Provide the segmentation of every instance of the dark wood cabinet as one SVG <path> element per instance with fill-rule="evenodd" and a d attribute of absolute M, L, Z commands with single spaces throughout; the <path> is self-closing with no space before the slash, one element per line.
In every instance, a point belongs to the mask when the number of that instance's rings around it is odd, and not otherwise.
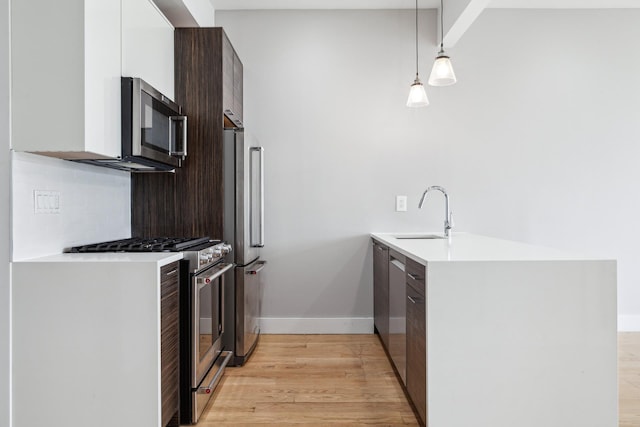
<path fill-rule="evenodd" d="M 426 319 L 426 293 L 427 271 L 425 266 L 374 239 L 373 244 L 374 282 L 374 326 L 409 397 L 422 424 L 426 424 L 427 415 L 426 384 Z"/>
<path fill-rule="evenodd" d="M 239 116 L 239 123 L 236 121 L 236 125 L 243 126 L 243 122 L 244 118 L 243 113 L 243 65 L 234 50 L 234 64 L 233 71 L 234 69 L 233 90 L 233 99 L 234 113 Z"/>
<path fill-rule="evenodd" d="M 409 281 L 409 277 L 407 274 L 406 296 L 407 294 L 406 309 L 406 340 L 407 344 L 406 367 L 407 374 L 406 385 L 407 391 L 423 423 L 426 423 L 426 414 L 427 408 L 426 395 L 426 302 L 424 293 L 415 288 Z"/>
<path fill-rule="evenodd" d="M 132 235 L 143 237 L 172 236 L 190 237 L 205 236 L 221 239 L 223 234 L 223 128 L 241 126 L 242 110 L 242 65 L 222 28 L 211 28 L 180 28 L 175 30 L 175 101 L 182 106 L 187 118 L 187 132 L 188 136 L 187 155 L 182 167 L 177 169 L 174 174 L 132 174 Z"/>
<path fill-rule="evenodd" d="M 424 295 L 425 291 L 426 277 L 426 271 L 425 266 L 417 262 L 410 258 L 406 258 L 406 279 L 407 283 L 416 289 L 416 290 Z"/>
<path fill-rule="evenodd" d="M 223 31 L 222 45 L 223 79 L 223 109 L 225 117 L 225 121 L 230 121 L 234 127 L 242 127 L 243 109 L 243 67 L 239 58 L 229 40 Z"/>
<path fill-rule="evenodd" d="M 376 330 L 379 335 L 384 347 L 388 350 L 389 344 L 389 250 L 386 246 L 374 241 L 373 246 L 374 280 L 374 325 Z"/>
<path fill-rule="evenodd" d="M 160 294 L 161 322 L 161 402 L 162 426 L 179 426 L 179 369 L 180 365 L 179 354 L 179 281 L 180 274 L 178 261 L 161 268 L 161 290 Z"/>

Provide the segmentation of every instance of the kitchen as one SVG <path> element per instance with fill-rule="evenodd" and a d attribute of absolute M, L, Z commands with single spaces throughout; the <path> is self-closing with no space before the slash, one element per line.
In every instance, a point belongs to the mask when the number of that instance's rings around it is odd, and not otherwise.
<path fill-rule="evenodd" d="M 372 290 L 369 233 L 373 231 L 440 231 L 443 217 L 437 200 L 418 211 L 418 197 L 427 186 L 440 183 L 451 192 L 455 229 L 618 259 L 620 330 L 637 330 L 638 272 L 635 267 L 638 208 L 631 183 L 637 181 L 637 105 L 639 61 L 630 41 L 637 39 L 638 10 L 516 10 L 486 8 L 455 46 L 449 49 L 459 80 L 453 87 L 427 89 L 431 104 L 427 109 L 408 110 L 404 105 L 415 67 L 412 3 L 401 11 L 215 11 L 215 25 L 223 25 L 245 66 L 245 121 L 268 151 L 265 186 L 268 244 L 264 251 L 270 267 L 264 272 L 271 291 L 265 294 L 263 328 L 264 332 L 364 332 L 370 327 Z M 47 255 L 84 239 L 96 241 L 127 236 L 130 209 L 128 175 L 19 153 L 12 162 L 14 186 L 25 190 L 14 193 L 13 259 Z M 421 12 L 420 71 L 425 80 L 437 49 L 436 10 L 433 6 Z M 33 215 L 32 190 L 59 190 L 64 211 L 57 215 Z M 9 207 L 9 153 L 3 153 L 3 197 Z M 3 321 L 3 375 L 8 379 L 8 321 Z M 395 195 L 408 195 L 408 212 L 394 212 Z M 5 241 L 9 241 L 8 212 L 3 212 Z M 8 304 L 8 289 L 3 289 L 2 304 Z"/>

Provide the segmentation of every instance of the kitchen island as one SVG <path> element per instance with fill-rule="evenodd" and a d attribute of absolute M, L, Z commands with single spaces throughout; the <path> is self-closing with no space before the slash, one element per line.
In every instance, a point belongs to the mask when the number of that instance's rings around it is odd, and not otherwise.
<path fill-rule="evenodd" d="M 406 387 L 415 407 L 427 425 L 439 427 L 564 427 L 568 426 L 617 427 L 617 361 L 616 262 L 567 253 L 556 250 L 464 233 L 454 233 L 451 239 L 424 239 L 417 235 L 374 233 L 374 316 L 377 330 Z M 426 387 L 416 389 L 415 378 L 420 378 Z"/>
<path fill-rule="evenodd" d="M 179 262 L 183 253 L 124 253 L 60 254 L 12 263 L 13 284 L 12 291 L 13 426 L 18 427 L 48 426 L 53 427 L 120 426 L 161 427 L 176 424 L 178 397 L 178 294 Z"/>

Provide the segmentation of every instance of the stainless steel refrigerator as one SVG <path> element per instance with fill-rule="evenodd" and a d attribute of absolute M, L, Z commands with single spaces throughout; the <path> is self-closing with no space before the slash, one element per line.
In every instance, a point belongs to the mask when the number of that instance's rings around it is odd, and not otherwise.
<path fill-rule="evenodd" d="M 225 292 L 225 348 L 234 350 L 234 365 L 242 365 L 249 358 L 259 338 L 262 299 L 263 273 L 266 262 L 260 258 L 260 250 L 264 245 L 264 147 L 253 146 L 246 140 L 244 130 L 240 128 L 225 129 L 223 146 L 224 158 L 223 164 L 224 174 L 223 188 L 224 194 L 224 217 L 223 221 L 224 233 L 223 239 L 233 246 L 233 258 L 235 265 L 233 279 L 227 282 Z"/>

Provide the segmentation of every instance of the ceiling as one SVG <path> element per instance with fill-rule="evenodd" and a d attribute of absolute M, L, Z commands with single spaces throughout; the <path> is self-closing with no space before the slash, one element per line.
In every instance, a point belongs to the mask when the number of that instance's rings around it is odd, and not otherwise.
<path fill-rule="evenodd" d="M 253 10 L 276 9 L 412 9 L 416 6 L 414 0 L 210 0 L 216 10 Z M 489 0 L 488 8 L 521 8 L 544 9 L 602 8 L 640 8 L 640 1 L 636 0 Z M 419 0 L 419 8 L 437 8 L 441 0 Z"/>

